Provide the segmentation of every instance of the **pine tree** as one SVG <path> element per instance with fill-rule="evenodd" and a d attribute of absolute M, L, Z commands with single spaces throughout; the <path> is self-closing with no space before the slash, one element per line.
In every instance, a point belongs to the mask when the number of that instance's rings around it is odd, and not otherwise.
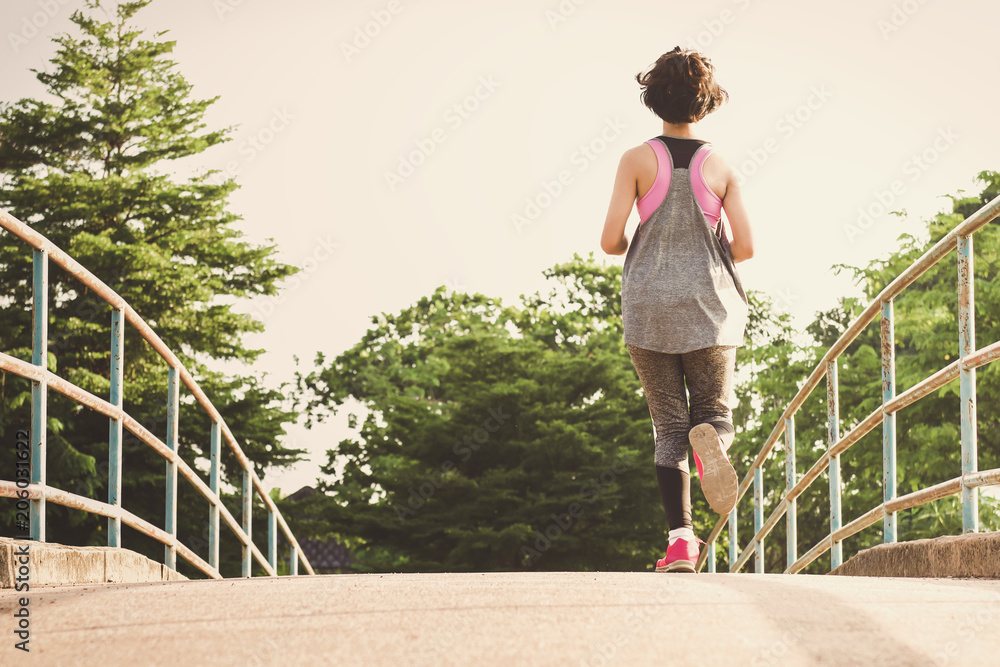
<path fill-rule="evenodd" d="M 228 198 L 238 185 L 232 180 L 221 181 L 212 170 L 184 179 L 175 172 L 204 151 L 229 139 L 232 128 L 209 130 L 202 118 L 216 99 L 192 99 L 192 88 L 169 57 L 176 42 L 162 40 L 163 31 L 148 39 L 131 21 L 151 0 L 124 1 L 108 12 L 99 0 L 87 0 L 86 9 L 71 16 L 79 34 L 58 36 L 51 69 L 35 72 L 48 96 L 0 104 L 0 205 L 35 228 L 119 293 L 176 353 L 211 398 L 258 469 L 292 463 L 302 452 L 282 446 L 279 440 L 296 413 L 282 406 L 283 392 L 268 388 L 256 374 L 230 376 L 210 370 L 215 361 L 253 362 L 263 351 L 244 347 L 243 336 L 264 329 L 262 323 L 232 307 L 240 299 L 276 293 L 278 282 L 297 270 L 274 260 L 274 246 L 248 243 L 234 224 L 241 218 L 227 210 Z M 98 396 L 108 397 L 110 307 L 54 264 L 50 268 L 50 369 Z M 105 501 L 106 497 L 108 420 L 50 391 L 48 479 L 51 485 Z M 5 234 L 0 250 L 0 292 L 8 297 L 1 304 L 0 349 L 23 359 L 31 359 L 31 251 L 25 244 Z M 166 363 L 128 326 L 125 335 L 125 409 L 155 434 L 165 437 Z M 123 505 L 159 526 L 163 522 L 163 460 L 126 435 Z M 104 520 L 49 505 L 49 540 L 105 545 Z M 209 421 L 182 388 L 181 452 L 190 465 L 209 456 Z M 0 405 L 0 437 L 27 425 L 27 383 L 7 376 Z M 180 510 L 181 530 L 202 534 L 208 505 L 192 489 Z M 138 538 L 130 544 L 126 535 L 125 547 L 143 548 L 159 559 L 163 549 Z M 223 458 L 228 477 L 239 480 L 232 456 Z"/>

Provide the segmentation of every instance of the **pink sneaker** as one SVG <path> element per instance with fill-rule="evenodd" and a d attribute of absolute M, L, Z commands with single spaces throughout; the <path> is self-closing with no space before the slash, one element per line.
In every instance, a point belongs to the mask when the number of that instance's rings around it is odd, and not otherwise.
<path fill-rule="evenodd" d="M 699 463 L 699 477 L 703 493 L 714 511 L 723 515 L 729 514 L 736 504 L 739 481 L 736 472 L 729 460 L 721 439 L 712 425 L 707 423 L 696 426 L 689 431 L 689 440 L 695 455 L 696 464 Z"/>
<path fill-rule="evenodd" d="M 679 538 L 669 545 L 664 558 L 658 560 L 656 566 L 656 572 L 682 572 L 695 573 L 695 566 L 699 557 L 699 543 L 704 543 L 696 538 L 692 540 Z"/>
<path fill-rule="evenodd" d="M 693 451 L 693 455 L 697 470 L 698 478 L 699 476 L 699 481 L 704 478 L 703 466 L 702 462 L 700 458 L 697 453 Z"/>

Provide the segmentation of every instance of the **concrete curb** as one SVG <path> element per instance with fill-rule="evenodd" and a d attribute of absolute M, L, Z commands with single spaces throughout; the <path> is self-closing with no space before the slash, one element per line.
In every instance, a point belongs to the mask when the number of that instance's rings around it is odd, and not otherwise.
<path fill-rule="evenodd" d="M 29 582 L 31 586 L 107 583 L 135 583 L 161 581 L 186 580 L 184 576 L 131 550 L 108 547 L 77 547 L 0 537 L 0 590 L 14 587 L 17 580 L 19 564 L 17 554 L 27 547 L 29 555 Z"/>
<path fill-rule="evenodd" d="M 957 577 L 968 577 L 1000 579 L 1000 533 L 974 533 L 890 544 L 883 544 L 860 552 L 829 574 L 835 575 L 862 576 L 940 578 Z"/>

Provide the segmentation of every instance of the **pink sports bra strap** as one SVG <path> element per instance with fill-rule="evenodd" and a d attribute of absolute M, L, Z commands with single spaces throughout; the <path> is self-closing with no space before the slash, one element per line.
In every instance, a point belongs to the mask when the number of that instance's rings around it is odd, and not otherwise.
<path fill-rule="evenodd" d="M 668 151 L 662 142 L 653 139 L 646 142 L 655 152 L 657 163 L 657 170 L 654 182 L 646 194 L 641 197 L 637 203 L 637 209 L 640 215 L 640 224 L 646 220 L 659 206 L 665 198 L 668 191 L 671 178 L 673 163 Z"/>
<path fill-rule="evenodd" d="M 708 185 L 703 172 L 704 163 L 711 154 L 713 147 L 709 144 L 705 144 L 697 151 L 692 159 L 690 170 L 691 174 L 691 182 L 696 196 L 710 224 L 714 228 L 721 216 L 722 201 Z"/>
<path fill-rule="evenodd" d="M 668 192 L 673 168 L 673 161 L 664 143 L 657 139 L 646 141 L 653 149 L 657 159 L 657 173 L 653 184 L 647 193 L 640 198 L 637 204 L 641 224 L 659 207 Z M 696 197 L 710 225 L 714 228 L 721 217 L 722 201 L 710 188 L 704 178 L 703 165 L 713 150 L 711 144 L 706 143 L 699 148 L 693 157 L 689 169 L 692 187 Z"/>

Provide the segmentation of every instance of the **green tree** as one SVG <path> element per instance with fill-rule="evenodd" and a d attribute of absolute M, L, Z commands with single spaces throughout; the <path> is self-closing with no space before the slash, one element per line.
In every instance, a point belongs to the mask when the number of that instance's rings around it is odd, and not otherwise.
<path fill-rule="evenodd" d="M 299 377 L 303 394 L 311 397 L 306 408 L 319 421 L 354 399 L 369 413 L 362 424 L 350 416 L 358 435 L 331 448 L 325 471 L 333 480 L 319 484 L 322 493 L 288 507 L 296 528 L 306 534 L 336 538 L 354 550 L 358 570 L 465 571 L 491 570 L 648 569 L 665 548 L 666 526 L 653 472 L 651 422 L 639 382 L 622 340 L 620 301 L 621 268 L 576 257 L 545 272 L 553 288 L 522 299 L 521 307 L 507 307 L 483 295 L 449 294 L 442 288 L 399 314 L 373 317 L 374 326 L 355 347 L 330 361 L 318 356 L 318 370 Z M 713 517 L 703 502 L 695 502 L 695 521 L 704 531 Z"/>
<path fill-rule="evenodd" d="M 331 450 L 327 471 L 335 480 L 320 487 L 329 494 L 309 499 L 314 507 L 293 512 L 297 518 L 313 517 L 315 525 L 300 523 L 307 531 L 335 535 L 354 550 L 360 569 L 430 571 L 612 568 L 634 568 L 654 557 L 656 538 L 664 536 L 658 509 L 650 505 L 655 483 L 639 446 L 649 434 L 648 413 L 637 399 L 638 384 L 615 325 L 606 316 L 611 306 L 585 282 L 613 289 L 621 275 L 578 259 L 553 269 L 565 307 L 558 313 L 537 295 L 518 310 L 481 295 L 449 294 L 442 288 L 401 313 L 373 318 L 374 326 L 355 347 L 328 363 L 320 356 L 321 369 L 301 378 L 302 387 L 312 393 L 310 408 L 319 419 L 353 397 L 369 411 L 356 439 L 344 440 Z"/>
<path fill-rule="evenodd" d="M 488 297 L 437 292 L 398 314 L 374 317 L 374 326 L 354 348 L 329 361 L 319 356 L 316 371 L 299 377 L 309 413 L 319 420 L 357 399 L 368 413 L 363 425 L 351 414 L 358 435 L 331 448 L 320 493 L 293 506 L 297 527 L 305 534 L 338 538 L 354 550 L 359 570 L 646 569 L 663 548 L 665 527 L 652 472 L 652 433 L 641 389 L 621 340 L 620 269 L 576 258 L 545 273 L 555 285 L 548 294 L 523 298 L 521 307 L 505 307 Z M 926 239 L 903 234 L 899 251 L 864 268 L 838 267 L 854 272 L 863 294 L 845 298 L 800 332 L 766 295 L 751 291 L 746 340 L 737 357 L 736 439 L 730 454 L 742 479 L 795 393 L 831 345 L 878 292 L 954 226 L 1000 192 L 1000 174 L 985 171 L 978 177 L 987 185 L 979 197 L 954 197 L 953 210 L 926 221 Z M 952 361 L 957 353 L 956 270 L 954 256 L 910 287 L 896 302 L 897 375 L 899 393 Z M 899 494 L 955 477 L 959 471 L 957 380 L 898 414 Z M 881 405 L 878 318 L 839 358 L 841 435 Z M 881 503 L 881 431 L 877 428 L 842 456 L 844 523 Z M 992 224 L 975 235 L 978 345 L 1000 340 L 995 304 L 998 289 L 989 280 L 1000 271 L 1000 232 Z M 797 473 L 802 476 L 828 448 L 826 388 L 821 381 L 795 418 Z M 829 532 L 829 485 L 825 473 L 800 497 L 797 510 L 799 556 Z M 961 531 L 957 498 L 900 513 L 900 539 L 916 539 Z M 996 467 L 1000 461 L 994 406 L 1000 401 L 996 367 L 979 370 L 980 467 Z M 764 465 L 765 517 L 775 508 L 786 488 L 784 437 Z M 766 542 L 766 571 L 781 571 L 785 564 L 785 522 L 781 520 Z M 479 429 L 492 408 L 511 416 L 474 451 L 466 440 Z M 581 503 L 587 480 L 608 479 L 615 460 L 629 461 L 630 469 Z M 882 540 L 878 523 L 847 541 L 845 556 Z M 747 545 L 753 533 L 750 493 L 740 502 L 739 545 Z M 696 532 L 704 537 L 719 518 L 706 512 L 693 483 Z M 984 528 L 997 529 L 996 504 L 987 498 L 981 512 Z M 727 567 L 728 531 L 722 531 L 717 555 L 719 568 Z M 817 560 L 808 571 L 827 571 L 827 557 Z M 573 501 L 583 512 L 569 521 Z"/>
<path fill-rule="evenodd" d="M 959 354 L 957 253 L 953 251 L 895 300 L 894 309 L 897 395 L 953 362 Z M 900 496 L 952 478 L 961 474 L 959 384 L 957 379 L 897 413 L 897 485 Z M 864 301 L 844 298 L 838 308 L 820 315 L 810 330 L 823 348 L 828 347 L 845 327 L 880 291 L 930 248 L 976 210 L 1000 194 L 1000 172 L 983 171 L 977 177 L 984 187 L 978 196 L 950 196 L 951 210 L 936 214 L 924 222 L 922 233 L 900 235 L 900 248 L 885 259 L 872 261 L 866 268 L 837 266 L 850 272 L 862 290 Z M 878 317 L 844 354 L 841 378 L 842 429 L 846 430 L 868 416 L 881 404 L 880 322 Z M 994 279 L 1000 269 L 1000 227 L 994 222 L 973 235 L 976 300 L 976 334 L 978 347 L 1000 340 L 1000 320 L 997 307 L 1000 295 Z M 881 429 L 844 455 L 845 515 L 851 519 L 881 502 Z M 983 469 L 1000 466 L 1000 438 L 997 433 L 997 414 L 993 407 L 1000 402 L 1000 368 L 993 363 L 977 370 L 979 466 Z M 961 510 L 958 496 L 899 513 L 899 540 L 907 540 L 961 533 Z M 987 496 L 980 509 L 984 529 L 998 530 L 997 505 Z M 855 541 L 855 548 L 881 542 L 881 524 L 875 525 Z"/>
<path fill-rule="evenodd" d="M 278 282 L 296 270 L 273 259 L 274 248 L 245 242 L 235 224 L 240 218 L 226 209 L 236 183 L 212 178 L 214 170 L 182 180 L 175 171 L 208 148 L 229 140 L 231 128 L 209 130 L 202 119 L 215 99 L 192 99 L 190 86 L 170 58 L 175 42 L 146 37 L 131 21 L 151 0 L 120 2 L 109 13 L 99 0 L 91 0 L 71 17 L 78 34 L 56 37 L 58 48 L 48 71 L 35 71 L 48 97 L 0 104 L 0 204 L 55 243 L 126 299 L 181 359 L 219 409 L 251 460 L 261 468 L 293 462 L 301 452 L 281 445 L 284 426 L 296 414 L 282 405 L 283 393 L 267 387 L 258 374 L 231 375 L 209 370 L 217 361 L 253 362 L 263 351 L 244 347 L 243 336 L 263 330 L 263 323 L 232 308 L 241 299 L 276 292 Z M 110 307 L 54 264 L 50 269 L 50 369 L 97 396 L 108 396 Z M 108 420 L 50 391 L 48 483 L 90 497 L 106 499 Z M 0 247 L 0 290 L 4 295 L 0 349 L 23 359 L 31 359 L 31 251 L 10 236 Z M 166 363 L 128 326 L 125 336 L 125 409 L 163 439 L 165 435 Z M 135 439 L 126 437 L 123 500 L 125 507 L 160 526 L 163 522 L 163 461 Z M 49 505 L 49 539 L 74 543 L 106 544 L 105 520 Z M 185 390 L 182 394 L 180 437 L 183 457 L 191 465 L 208 457 L 209 421 Z M 0 438 L 11 442 L 13 430 L 27 428 L 27 383 L 7 377 L 0 406 Z M 208 506 L 192 490 L 180 511 L 181 534 L 201 535 Z M 159 559 L 163 548 L 137 538 L 126 546 L 143 549 Z M 236 481 L 233 456 L 224 456 L 225 474 Z"/>
<path fill-rule="evenodd" d="M 741 433 L 733 447 L 738 470 L 746 470 L 792 397 L 825 353 L 879 292 L 970 214 L 1000 194 L 1000 173 L 987 171 L 977 175 L 984 188 L 978 196 L 951 196 L 951 209 L 922 222 L 919 234 L 902 233 L 899 248 L 886 258 L 873 260 L 865 267 L 835 266 L 835 270 L 851 272 L 861 292 L 858 296 L 843 297 L 835 308 L 817 313 L 802 342 L 793 342 L 791 325 L 781 319 L 767 323 L 772 338 L 765 346 L 754 340 L 754 326 L 748 332 L 748 352 L 755 358 L 765 356 L 764 370 L 740 388 L 754 399 L 742 402 L 736 416 Z M 954 251 L 894 300 L 897 395 L 952 362 L 958 357 L 957 268 Z M 897 414 L 897 491 L 900 496 L 955 477 L 961 472 L 960 456 L 959 385 L 957 379 Z M 841 437 L 882 405 L 880 320 L 878 316 L 838 358 Z M 882 429 L 877 427 L 841 456 L 843 524 L 882 503 Z M 974 236 L 977 346 L 1000 340 L 1000 323 L 997 316 L 998 290 L 992 279 L 1000 270 L 1000 228 L 993 222 Z M 817 461 L 827 447 L 826 386 L 822 381 L 795 416 L 797 468 L 799 476 Z M 898 539 L 911 540 L 961 533 L 961 510 L 958 496 L 898 513 Z M 996 436 L 997 414 L 993 408 L 1000 400 L 999 368 L 992 364 L 978 370 L 979 466 L 983 469 L 1000 466 L 1000 439 Z M 798 501 L 799 556 L 829 533 L 829 481 L 824 473 Z M 766 517 L 783 495 L 785 455 L 782 438 L 765 466 Z M 785 564 L 783 520 L 767 540 L 767 571 L 783 571 Z M 845 542 L 845 557 L 883 541 L 881 520 Z M 996 500 L 984 496 L 980 513 L 983 530 L 1000 529 Z M 745 545 L 753 534 L 749 499 L 741 502 L 740 542 Z M 829 555 L 816 561 L 808 571 L 821 573 L 829 568 Z"/>

